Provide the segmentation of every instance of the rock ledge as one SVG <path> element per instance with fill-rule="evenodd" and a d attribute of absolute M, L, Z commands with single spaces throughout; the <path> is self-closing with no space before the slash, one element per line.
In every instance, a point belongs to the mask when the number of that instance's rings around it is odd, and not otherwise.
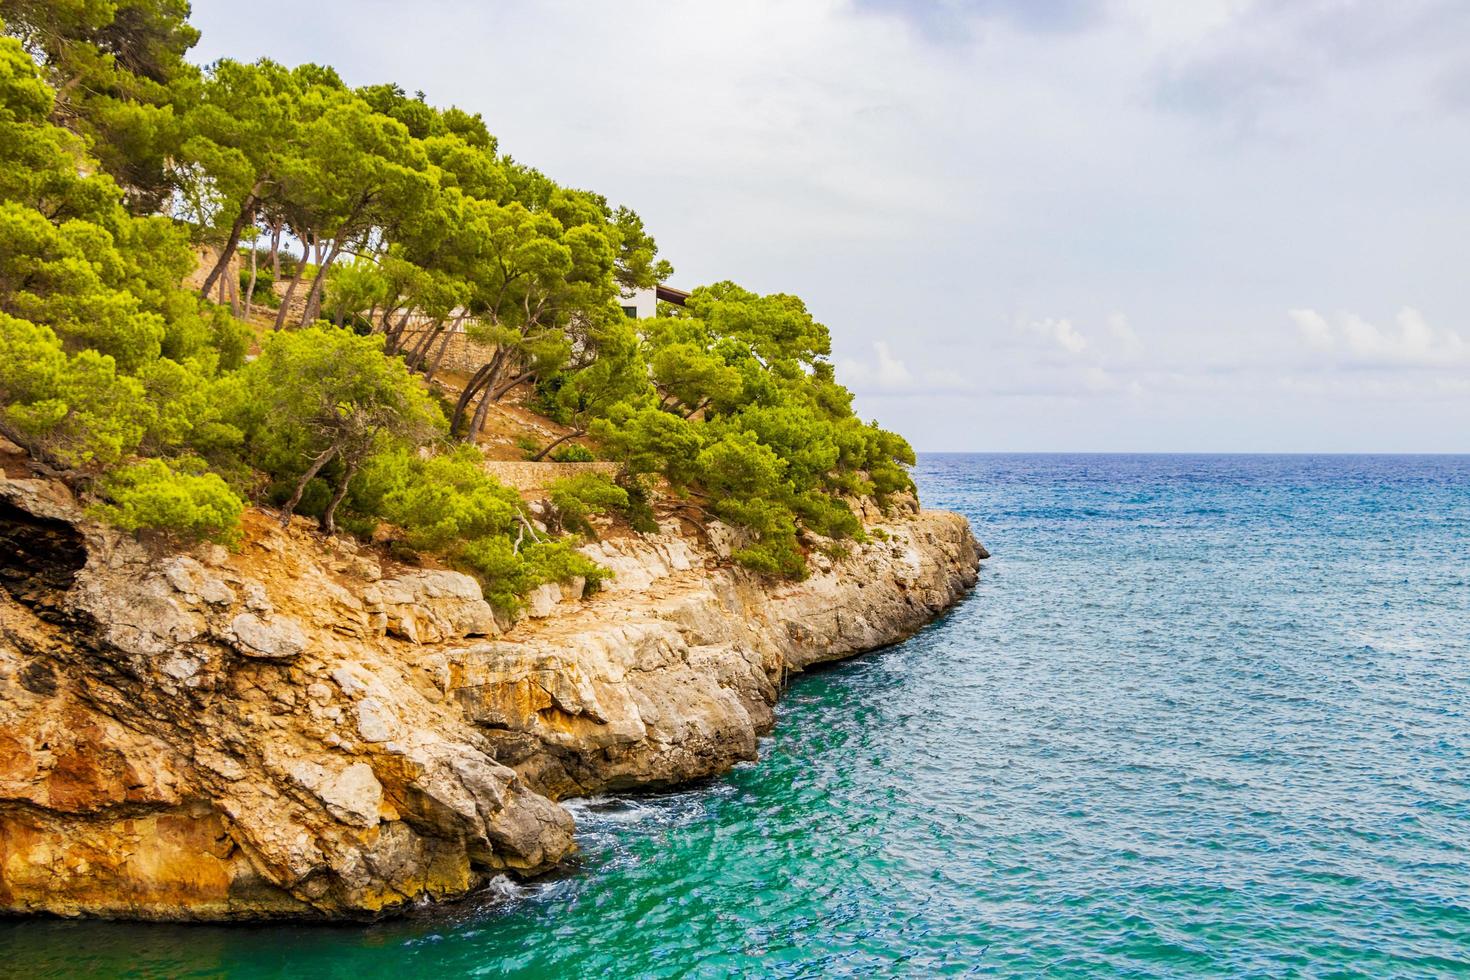
<path fill-rule="evenodd" d="M 0 912 L 185 920 L 370 917 L 467 894 L 499 875 L 547 872 L 574 851 L 572 820 L 554 800 L 611 789 L 662 784 L 713 774 L 754 756 L 782 684 L 794 670 L 903 639 L 957 600 L 974 583 L 979 552 L 965 520 L 951 513 L 910 511 L 880 520 L 883 531 L 839 560 L 819 559 L 808 581 L 770 585 L 720 561 L 717 540 L 664 533 L 589 545 L 588 553 L 617 573 L 601 594 L 583 601 L 574 586 L 538 595 L 532 619 L 497 619 L 471 579 L 449 571 L 381 567 L 352 547 L 249 511 L 242 550 L 156 557 L 131 539 L 88 522 L 63 489 L 43 481 L 0 479 Z"/>

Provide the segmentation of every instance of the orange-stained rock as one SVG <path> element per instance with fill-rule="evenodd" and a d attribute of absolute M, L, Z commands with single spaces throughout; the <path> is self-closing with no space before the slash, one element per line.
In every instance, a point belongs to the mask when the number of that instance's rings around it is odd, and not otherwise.
<path fill-rule="evenodd" d="M 695 538 L 670 525 L 658 534 L 597 543 L 583 550 L 616 574 L 597 595 L 584 600 L 578 582 L 543 594 L 535 618 L 497 620 L 470 579 L 452 572 L 399 567 L 345 539 L 322 539 L 301 519 L 284 529 L 268 514 L 246 511 L 242 549 L 161 555 L 88 520 L 57 483 L 0 479 L 0 912 L 200 920 L 283 917 L 366 918 L 468 894 L 499 874 L 536 875 L 555 867 L 574 850 L 572 819 L 554 799 L 619 787 L 662 784 L 718 773 L 754 755 L 783 681 L 794 669 L 902 639 L 959 597 L 975 581 L 977 549 L 966 522 L 955 515 L 907 510 L 865 517 L 885 530 L 837 561 L 814 554 L 814 574 L 804 582 L 771 584 L 730 566 L 721 528 Z"/>

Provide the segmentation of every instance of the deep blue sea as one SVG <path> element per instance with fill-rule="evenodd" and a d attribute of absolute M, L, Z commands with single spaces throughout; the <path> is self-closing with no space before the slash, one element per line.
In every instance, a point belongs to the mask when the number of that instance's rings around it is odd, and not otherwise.
<path fill-rule="evenodd" d="M 925 455 L 916 472 L 926 505 L 963 510 L 993 554 L 972 597 L 911 641 L 796 680 L 758 764 L 673 794 L 574 803 L 585 854 L 579 871 L 427 919 L 363 927 L 184 927 L 45 922 L 0 924 L 0 973 L 216 977 L 679 976 L 1443 976 L 1470 974 L 1470 457 L 1010 455 Z"/>

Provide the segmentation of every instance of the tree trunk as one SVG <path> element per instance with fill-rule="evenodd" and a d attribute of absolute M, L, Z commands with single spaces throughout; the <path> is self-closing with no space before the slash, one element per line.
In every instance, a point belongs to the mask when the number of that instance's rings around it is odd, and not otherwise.
<path fill-rule="evenodd" d="M 495 367 L 496 362 L 494 358 L 490 363 L 481 366 L 466 384 L 456 404 L 451 420 L 450 432 L 452 437 L 461 436 L 465 414 L 470 404 Z M 497 352 L 496 359 L 500 356 Z"/>
<path fill-rule="evenodd" d="M 327 534 L 334 534 L 336 529 L 335 522 L 335 512 L 347 493 L 350 482 L 358 468 L 355 462 L 346 465 L 338 485 L 321 519 L 321 530 Z"/>
<path fill-rule="evenodd" d="M 232 316 L 238 319 L 241 315 L 241 310 L 239 292 L 239 279 L 237 274 L 227 276 L 229 302 Z"/>
<path fill-rule="evenodd" d="M 447 349 L 464 318 L 463 312 L 450 330 L 446 332 L 443 340 L 430 366 L 425 375 L 426 381 L 432 382 L 445 356 Z"/>
<path fill-rule="evenodd" d="M 498 402 L 517 386 L 535 377 L 535 371 L 527 371 L 510 379 L 491 391 L 489 397 L 492 402 Z"/>
<path fill-rule="evenodd" d="M 245 224 L 259 203 L 254 189 L 246 199 L 232 226 L 227 242 L 222 249 L 218 260 L 200 287 L 201 295 L 208 298 L 211 289 L 227 267 L 230 259 L 237 248 Z"/>
<path fill-rule="evenodd" d="M 566 434 L 553 441 L 534 456 L 531 461 L 540 462 L 552 451 L 558 446 L 567 441 L 585 434 L 585 430 L 578 429 Z"/>
<path fill-rule="evenodd" d="M 466 441 L 472 444 L 476 442 L 483 429 L 490 408 L 493 403 L 489 390 L 482 398 L 467 432 Z"/>
<path fill-rule="evenodd" d="M 281 276 L 279 256 L 281 240 L 284 227 L 284 219 L 277 219 L 272 226 L 272 235 L 270 249 L 270 258 L 272 265 L 273 281 L 279 281 Z"/>
<path fill-rule="evenodd" d="M 251 253 L 251 264 L 250 275 L 244 301 L 244 316 L 247 321 L 251 314 L 253 295 L 257 283 L 258 269 L 258 253 L 252 242 Z"/>
<path fill-rule="evenodd" d="M 391 353 L 398 353 L 401 349 L 401 344 L 404 332 L 411 317 L 413 308 L 410 306 L 399 319 L 396 326 L 389 326 L 386 330 L 385 350 Z M 385 311 L 385 324 L 389 318 L 389 311 Z"/>
<path fill-rule="evenodd" d="M 413 348 L 405 358 L 405 364 L 411 370 L 417 370 L 435 340 L 443 333 L 445 328 L 442 320 L 438 320 L 430 328 L 425 331 L 424 335 Z"/>
<path fill-rule="evenodd" d="M 316 477 L 337 452 L 337 446 L 332 446 L 319 455 L 298 482 L 291 497 L 283 507 L 281 521 L 282 527 L 289 526 L 290 519 L 296 507 L 299 503 L 309 482 Z"/>
<path fill-rule="evenodd" d="M 340 252 L 341 238 L 334 238 L 323 262 L 319 262 L 317 272 L 313 279 L 312 285 L 306 300 L 301 325 L 305 326 L 319 317 L 325 277 L 328 269 Z M 320 252 L 320 243 L 317 250 Z"/>
<path fill-rule="evenodd" d="M 302 252 L 302 257 L 278 309 L 273 328 L 278 331 L 282 328 L 296 290 L 302 280 L 307 260 L 309 245 L 303 241 Z M 308 238 L 313 237 L 308 232 Z"/>

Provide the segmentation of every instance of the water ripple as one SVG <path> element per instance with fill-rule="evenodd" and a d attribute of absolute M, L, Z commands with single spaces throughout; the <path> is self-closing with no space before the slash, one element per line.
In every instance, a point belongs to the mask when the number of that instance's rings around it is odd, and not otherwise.
<path fill-rule="evenodd" d="M 585 857 L 578 873 L 529 887 L 502 883 L 478 905 L 441 918 L 365 928 L 175 928 L 63 923 L 0 925 L 9 968 L 33 975 L 311 976 L 969 976 L 1420 976 L 1464 974 L 1470 954 L 1470 460 L 1462 457 L 982 457 L 925 457 L 918 473 L 929 503 L 967 511 L 995 554 L 971 600 L 908 643 L 798 680 L 756 765 L 681 792 L 573 802 Z"/>

